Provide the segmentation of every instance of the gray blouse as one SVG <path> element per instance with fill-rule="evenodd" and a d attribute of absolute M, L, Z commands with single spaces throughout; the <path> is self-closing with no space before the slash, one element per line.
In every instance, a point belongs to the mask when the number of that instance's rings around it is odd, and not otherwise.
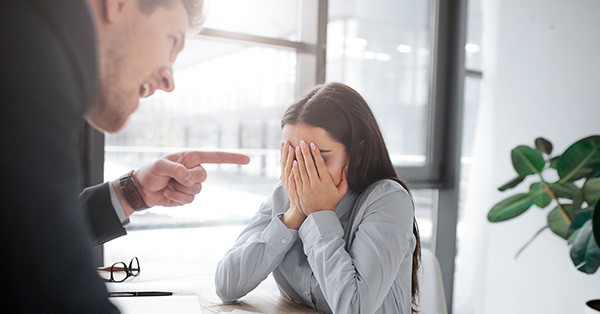
<path fill-rule="evenodd" d="M 319 211 L 308 216 L 299 230 L 289 229 L 284 225 L 280 218 L 289 207 L 289 199 L 281 183 L 277 184 L 270 198 L 265 202 L 218 265 L 215 278 L 217 295 L 225 302 L 237 300 L 253 290 L 271 273 L 284 297 L 326 313 L 411 313 L 411 290 L 412 256 L 416 241 L 412 231 L 414 212 L 410 195 L 400 184 L 391 180 L 381 180 L 374 183 L 359 195 L 350 191 L 342 198 L 335 211 Z"/>

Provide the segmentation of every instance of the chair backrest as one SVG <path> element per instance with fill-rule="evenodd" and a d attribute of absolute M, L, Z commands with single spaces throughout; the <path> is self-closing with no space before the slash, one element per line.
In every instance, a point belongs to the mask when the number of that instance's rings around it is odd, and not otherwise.
<path fill-rule="evenodd" d="M 419 270 L 420 295 L 419 300 L 419 309 L 421 314 L 447 314 L 447 309 L 440 267 L 437 259 L 433 252 L 428 249 L 421 249 L 421 266 Z"/>

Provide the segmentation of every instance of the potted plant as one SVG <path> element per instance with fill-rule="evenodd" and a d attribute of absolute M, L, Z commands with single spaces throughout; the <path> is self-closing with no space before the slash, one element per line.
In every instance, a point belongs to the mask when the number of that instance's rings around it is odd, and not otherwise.
<path fill-rule="evenodd" d="M 566 241 L 570 247 L 570 256 L 577 270 L 593 275 L 600 266 L 600 192 L 600 135 L 594 135 L 579 140 L 572 144 L 560 155 L 552 155 L 553 146 L 549 140 L 540 137 L 534 140 L 534 146 L 520 145 L 511 150 L 512 163 L 517 175 L 514 179 L 499 187 L 500 192 L 515 188 L 527 178 L 533 181 L 527 191 L 514 194 L 497 203 L 489 210 L 487 218 L 492 223 L 513 219 L 535 206 L 541 209 L 550 208 L 547 215 L 547 220 L 543 227 L 518 251 L 516 256 L 544 230 L 549 229 L 555 234 Z"/>

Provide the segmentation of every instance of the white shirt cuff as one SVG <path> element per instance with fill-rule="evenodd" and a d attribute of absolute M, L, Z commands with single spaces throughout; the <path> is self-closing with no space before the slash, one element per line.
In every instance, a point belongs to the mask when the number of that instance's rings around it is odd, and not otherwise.
<path fill-rule="evenodd" d="M 129 219 L 125 216 L 124 209 L 121 204 L 113 185 L 110 181 L 109 183 L 109 188 L 111 200 L 111 202 L 117 215 L 119 219 L 123 225 L 129 223 Z"/>

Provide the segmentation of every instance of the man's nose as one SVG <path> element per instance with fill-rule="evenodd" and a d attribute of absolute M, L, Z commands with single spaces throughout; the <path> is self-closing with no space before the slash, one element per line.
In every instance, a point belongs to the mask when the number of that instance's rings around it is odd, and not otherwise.
<path fill-rule="evenodd" d="M 175 87 L 174 82 L 174 80 L 171 67 L 164 67 L 159 70 L 159 78 L 158 87 L 156 88 L 163 90 L 167 92 L 169 92 L 173 91 Z"/>

